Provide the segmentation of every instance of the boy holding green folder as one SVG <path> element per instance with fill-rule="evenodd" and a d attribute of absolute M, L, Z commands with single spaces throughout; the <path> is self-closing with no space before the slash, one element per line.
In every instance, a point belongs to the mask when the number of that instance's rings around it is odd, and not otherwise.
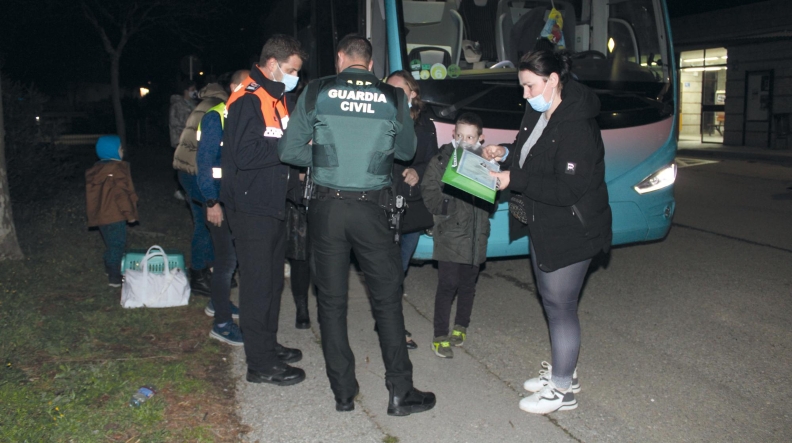
<path fill-rule="evenodd" d="M 433 238 L 434 242 L 433 259 L 438 261 L 438 284 L 435 299 L 433 351 L 441 358 L 453 358 L 452 346 L 462 346 L 465 340 L 472 310 L 476 282 L 480 266 L 486 259 L 487 242 L 490 231 L 489 215 L 496 209 L 494 205 L 457 188 L 443 183 L 442 178 L 455 149 L 459 147 L 478 154 L 484 137 L 482 133 L 483 123 L 478 115 L 471 113 L 464 113 L 456 120 L 452 143 L 441 146 L 439 155 L 432 159 L 427 168 L 421 186 L 421 190 L 425 205 L 434 218 Z M 454 328 L 449 336 L 449 324 L 451 308 L 454 298 L 457 298 L 457 308 Z"/>

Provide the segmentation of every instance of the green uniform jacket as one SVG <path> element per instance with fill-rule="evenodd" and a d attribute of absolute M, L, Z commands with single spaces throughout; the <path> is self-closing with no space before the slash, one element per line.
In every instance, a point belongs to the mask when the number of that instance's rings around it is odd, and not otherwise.
<path fill-rule="evenodd" d="M 434 241 L 433 256 L 434 260 L 474 265 L 478 265 L 486 261 L 486 252 L 490 226 L 489 216 L 494 211 L 495 206 L 441 181 L 453 149 L 451 143 L 440 147 L 440 154 L 435 156 L 429 163 L 421 184 L 421 191 L 425 205 L 434 218 L 433 237 Z"/>
<path fill-rule="evenodd" d="M 287 131 L 279 143 L 278 150 L 281 161 L 297 166 L 312 166 L 312 176 L 315 183 L 329 188 L 347 191 L 364 191 L 380 189 L 391 185 L 391 174 L 394 159 L 409 160 L 413 158 L 416 148 L 416 138 L 405 95 L 400 88 L 395 88 L 379 80 L 370 71 L 348 68 L 338 75 L 311 81 L 298 101 L 295 110 L 291 113 Z"/>

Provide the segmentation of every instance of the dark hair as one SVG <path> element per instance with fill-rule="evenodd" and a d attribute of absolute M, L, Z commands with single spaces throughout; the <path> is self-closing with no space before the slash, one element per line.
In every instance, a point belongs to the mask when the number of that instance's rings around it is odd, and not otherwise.
<path fill-rule="evenodd" d="M 520 59 L 519 68 L 520 71 L 528 70 L 541 77 L 549 77 L 551 73 L 556 73 L 559 77 L 561 85 L 565 84 L 571 76 L 572 59 L 570 53 L 566 51 L 555 52 L 547 50 L 535 50 L 526 54 Z"/>
<path fill-rule="evenodd" d="M 190 80 L 184 79 L 186 80 L 180 80 L 178 84 L 179 92 L 183 94 L 184 92 L 192 87 L 196 87 L 196 82 Z"/>
<path fill-rule="evenodd" d="M 302 51 L 300 42 L 293 37 L 281 34 L 276 34 L 267 40 L 262 49 L 259 61 L 259 65 L 264 65 L 272 57 L 280 63 L 287 62 L 292 55 L 296 55 L 303 60 L 307 59 L 307 55 Z"/>
<path fill-rule="evenodd" d="M 371 60 L 373 52 L 371 43 L 365 38 L 356 34 L 349 34 L 342 38 L 338 43 L 337 50 L 354 59 L 363 62 L 367 65 Z"/>
<path fill-rule="evenodd" d="M 470 125 L 477 127 L 478 135 L 481 135 L 483 132 L 483 122 L 481 118 L 476 114 L 471 112 L 467 112 L 460 115 L 456 120 L 455 125 L 463 124 Z"/>
<path fill-rule="evenodd" d="M 533 47 L 532 51 L 543 51 L 541 50 L 555 51 L 556 45 L 546 37 L 539 37 Z"/>
<path fill-rule="evenodd" d="M 417 122 L 424 105 L 420 97 L 421 93 L 419 84 L 414 78 L 411 73 L 405 70 L 399 70 L 391 73 L 389 77 L 399 77 L 405 82 L 410 90 L 416 93 L 416 96 L 410 100 L 412 107 L 410 108 L 411 118 Z"/>

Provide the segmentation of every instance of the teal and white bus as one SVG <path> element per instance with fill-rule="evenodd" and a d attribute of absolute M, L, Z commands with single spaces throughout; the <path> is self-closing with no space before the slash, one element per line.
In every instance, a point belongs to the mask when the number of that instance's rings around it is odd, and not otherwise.
<path fill-rule="evenodd" d="M 667 8 L 664 0 L 423 0 L 293 0 L 288 6 L 294 12 L 294 32 L 310 53 L 303 70 L 311 79 L 334 73 L 335 46 L 339 38 L 353 32 L 367 36 L 374 47 L 374 73 L 381 78 L 398 69 L 412 70 L 420 83 L 423 100 L 437 127 L 438 146 L 451 141 L 454 118 L 463 111 L 473 111 L 484 119 L 486 143 L 512 143 L 526 108 L 516 71 L 520 56 L 533 48 L 552 10 L 559 12 L 564 22 L 560 29 L 565 48 L 573 53 L 573 72 L 577 79 L 596 91 L 603 107 L 598 118 L 605 144 L 606 176 L 613 216 L 613 241 L 614 245 L 660 240 L 669 232 L 675 207 L 674 192 L 677 119 L 678 111 L 674 61 Z M 510 242 L 508 232 L 508 195 L 501 195 L 499 207 L 493 217 L 487 257 L 527 255 L 527 237 Z M 421 239 L 413 259 L 431 260 L 432 242 L 429 231 Z"/>

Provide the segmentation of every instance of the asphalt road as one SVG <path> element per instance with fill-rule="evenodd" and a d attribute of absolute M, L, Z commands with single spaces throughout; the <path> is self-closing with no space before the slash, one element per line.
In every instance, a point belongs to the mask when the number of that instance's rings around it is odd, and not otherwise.
<path fill-rule="evenodd" d="M 614 248 L 607 263 L 589 275 L 580 304 L 583 342 L 579 363 L 580 386 L 579 409 L 542 416 L 529 415 L 517 409 L 524 379 L 535 376 L 543 360 L 550 360 L 549 337 L 526 257 L 488 262 L 480 277 L 468 340 L 451 361 L 437 358 L 430 349 L 436 269 L 430 264 L 412 267 L 406 282 L 405 319 L 420 348 L 411 352 L 416 387 L 435 391 L 439 405 L 432 411 L 403 418 L 387 417 L 382 363 L 362 279 L 351 269 L 349 327 L 361 391 L 354 413 L 338 413 L 326 379 L 316 323 L 309 332 L 293 328 L 294 308 L 288 288 L 284 293 L 279 339 L 284 345 L 300 347 L 306 356 L 298 365 L 306 370 L 309 378 L 300 385 L 282 388 L 245 383 L 243 352 L 234 352 L 240 416 L 253 429 L 246 439 L 263 442 L 395 442 L 458 442 L 701 442 L 792 442 L 792 421 L 787 407 L 792 376 L 792 195 L 792 168 L 744 161 L 723 161 L 680 168 L 677 184 L 677 210 L 670 235 L 662 242 Z"/>

